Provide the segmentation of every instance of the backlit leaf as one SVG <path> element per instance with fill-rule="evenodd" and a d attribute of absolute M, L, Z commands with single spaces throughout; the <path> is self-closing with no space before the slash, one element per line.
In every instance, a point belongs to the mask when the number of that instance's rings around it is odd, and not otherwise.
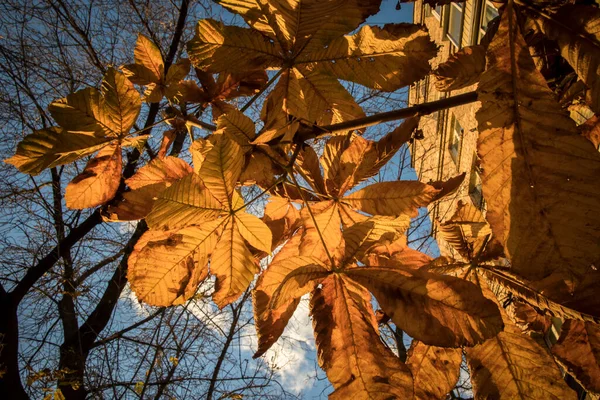
<path fill-rule="evenodd" d="M 215 247 L 218 235 L 218 229 L 223 221 L 215 220 L 196 227 L 192 227 L 171 231 L 148 231 L 138 242 L 134 250 L 138 254 L 130 260 L 128 271 L 128 280 L 138 299 L 154 306 L 168 306 L 183 303 L 194 295 L 200 282 L 208 275 L 208 257 Z"/>
<path fill-rule="evenodd" d="M 324 281 L 321 288 L 315 290 L 310 301 L 319 364 L 325 371 L 335 390 L 328 398 L 333 399 L 409 399 L 413 397 L 413 385 L 410 371 L 380 340 L 374 313 L 370 303 L 370 294 L 363 288 L 335 273 Z"/>
<path fill-rule="evenodd" d="M 214 250 L 210 264 L 210 273 L 216 276 L 215 292 L 213 294 L 213 301 L 221 308 L 235 301 L 248 287 L 254 278 L 254 276 L 259 270 L 258 264 L 247 247 L 241 234 L 238 229 L 238 225 L 235 219 L 229 219 L 225 228 Z"/>
<path fill-rule="evenodd" d="M 514 325 L 508 324 L 503 332 L 481 344 L 466 350 L 467 360 L 470 372 L 475 399 L 577 399 L 576 394 L 566 384 L 558 367 L 546 349 L 542 347 L 532 338 L 522 333 Z"/>
<path fill-rule="evenodd" d="M 497 33 L 488 48 L 488 69 L 483 73 L 478 91 L 482 107 L 477 113 L 479 136 L 478 151 L 482 159 L 483 192 L 487 202 L 488 209 L 486 217 L 496 238 L 501 242 L 514 272 L 532 280 L 542 279 L 559 269 L 576 281 L 592 271 L 591 265 L 597 262 L 600 256 L 600 242 L 597 235 L 600 230 L 600 215 L 597 211 L 600 205 L 600 153 L 584 138 L 577 133 L 574 122 L 561 109 L 541 74 L 535 67 L 524 41 L 519 31 L 515 11 L 508 8 L 503 14 Z"/>
<path fill-rule="evenodd" d="M 290 262 L 280 262 L 289 258 L 295 258 L 299 256 L 299 247 L 301 235 L 295 235 L 281 248 L 267 268 L 258 278 L 253 293 L 253 302 L 254 318 L 258 339 L 258 348 L 253 357 L 255 358 L 259 357 L 267 351 L 278 339 L 283 332 L 289 320 L 292 316 L 300 300 L 299 298 L 290 298 L 287 302 L 283 303 L 278 307 L 273 309 L 269 307 L 274 292 L 279 287 L 286 276 L 296 268 L 297 264 Z"/>
<path fill-rule="evenodd" d="M 212 141 L 213 147 L 206 153 L 205 158 L 200 169 L 199 174 L 207 187 L 215 198 L 219 200 L 224 205 L 231 206 L 231 198 L 241 172 L 244 162 L 244 160 L 241 147 L 235 142 L 221 135 L 216 135 Z"/>
<path fill-rule="evenodd" d="M 332 273 L 317 258 L 300 256 L 285 258 L 273 264 L 285 264 L 281 266 L 272 267 L 277 271 L 288 271 L 287 275 L 280 280 L 280 284 L 273 293 L 268 307 L 272 309 L 277 309 L 293 300 L 298 298 L 310 292 L 316 284 L 320 283 L 324 279 Z"/>
<path fill-rule="evenodd" d="M 417 25 L 405 24 L 389 24 L 382 28 L 366 25 L 353 35 L 340 37 L 332 41 L 327 48 L 316 49 L 311 52 L 303 52 L 296 61 L 297 64 L 308 63 L 315 63 L 317 67 L 341 79 L 353 82 L 375 89 L 387 91 L 392 91 L 412 83 L 428 73 L 430 69 L 429 60 L 437 54 L 436 45 L 431 41 L 427 32 Z"/>
<path fill-rule="evenodd" d="M 148 224 L 152 229 L 161 228 L 168 229 L 181 228 L 193 224 L 198 224 L 215 218 L 228 210 L 228 206 L 218 201 L 204 185 L 200 177 L 196 174 L 190 174 L 180 180 L 175 182 L 167 189 L 159 195 L 151 212 L 146 218 Z"/>
<path fill-rule="evenodd" d="M 275 67 L 281 64 L 279 58 L 281 49 L 277 43 L 271 43 L 266 37 L 255 31 L 235 26 L 226 26 L 219 22 L 209 19 L 198 21 L 195 37 L 188 44 L 187 49 L 189 58 L 195 66 L 208 72 L 243 72 L 260 68 Z"/>
<path fill-rule="evenodd" d="M 413 340 L 409 349 L 406 363 L 411 371 L 414 382 L 415 399 L 423 400 L 432 399 L 443 399 L 455 386 L 459 378 L 462 359 L 462 349 L 455 349 L 430 346 L 416 340 Z"/>
<path fill-rule="evenodd" d="M 109 138 L 101 138 L 85 134 L 71 133 L 56 127 L 36 131 L 32 134 L 26 136 L 18 145 L 15 155 L 5 160 L 5 162 L 13 165 L 18 168 L 21 172 L 36 175 L 45 169 L 69 163 L 93 153 L 103 147 L 112 140 Z"/>
<path fill-rule="evenodd" d="M 486 47 L 482 45 L 475 45 L 463 48 L 451 55 L 448 60 L 438 66 L 438 67 L 433 73 L 436 79 L 435 85 L 438 91 L 445 92 L 457 90 L 470 86 L 478 82 L 481 75 L 485 68 L 486 61 L 485 59 Z"/>
<path fill-rule="evenodd" d="M 427 205 L 437 197 L 439 190 L 430 185 L 417 181 L 397 181 L 395 182 L 383 182 L 372 184 L 353 193 L 344 197 L 342 201 L 351 206 L 364 212 L 374 215 L 388 215 L 392 216 L 404 214 L 414 217 L 417 215 L 417 209 Z"/>
<path fill-rule="evenodd" d="M 92 159 L 88 163 L 82 173 L 78 175 L 67 185 L 65 197 L 67 207 L 74 209 L 81 209 L 93 207 L 106 203 L 114 197 L 119 187 L 122 167 L 122 161 L 121 146 L 112 144 L 105 147 Z"/>
<path fill-rule="evenodd" d="M 552 352 L 561 364 L 565 366 L 569 372 L 574 375 L 579 382 L 587 389 L 595 393 L 600 393 L 600 325 L 588 322 L 571 320 L 567 320 L 562 324 L 560 338 L 556 344 L 552 346 Z"/>
<path fill-rule="evenodd" d="M 345 270 L 348 276 L 368 289 L 375 297 L 383 310 L 395 324 L 412 337 L 430 345 L 446 347 L 456 347 L 480 343 L 501 331 L 503 326 L 502 319 L 495 303 L 485 298 L 474 284 L 454 277 L 434 274 L 408 268 L 362 267 Z"/>
<path fill-rule="evenodd" d="M 252 246 L 258 250 L 261 250 L 269 254 L 271 251 L 272 235 L 268 226 L 256 216 L 243 212 L 237 212 L 234 217 L 236 221 L 236 225 L 243 238 Z"/>

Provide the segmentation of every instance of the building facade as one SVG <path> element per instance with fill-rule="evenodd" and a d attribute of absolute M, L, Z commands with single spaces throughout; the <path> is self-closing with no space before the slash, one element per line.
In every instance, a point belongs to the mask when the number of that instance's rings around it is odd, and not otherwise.
<path fill-rule="evenodd" d="M 411 146 L 412 162 L 420 180 L 425 182 L 443 180 L 465 173 L 465 180 L 456 194 L 434 205 L 430 210 L 432 222 L 445 220 L 453 214 L 458 201 L 470 202 L 485 212 L 485 202 L 482 192 L 479 165 L 476 150 L 477 134 L 477 123 L 475 119 L 475 113 L 479 107 L 478 102 L 438 112 L 422 117 L 420 125 L 424 136 L 423 140 L 414 140 Z M 446 61 L 450 55 L 464 47 L 478 44 L 487 30 L 488 23 L 499 14 L 489 0 L 467 0 L 462 3 L 453 3 L 432 8 L 420 0 L 414 3 L 414 22 L 423 24 L 427 27 L 432 38 L 440 47 L 438 55 L 432 62 L 433 68 Z M 409 93 L 409 101 L 410 105 L 433 101 L 475 90 L 476 85 L 452 92 L 443 93 L 436 90 L 435 77 L 429 76 L 413 85 Z M 433 234 L 438 240 L 441 254 L 460 259 L 459 255 L 443 239 L 436 236 L 436 224 L 433 222 Z"/>
<path fill-rule="evenodd" d="M 451 217 L 455 212 L 458 202 L 471 203 L 485 214 L 486 204 L 483 196 L 477 148 L 478 131 L 475 115 L 480 106 L 478 102 L 440 111 L 422 117 L 419 126 L 423 133 L 422 139 L 411 142 L 412 165 L 415 169 L 419 180 L 425 182 L 446 180 L 465 172 L 465 180 L 454 195 L 448 196 L 430 207 L 429 211 L 432 224 L 432 234 L 438 243 L 441 255 L 461 260 L 460 254 L 437 233 L 437 222 L 443 222 Z M 433 8 L 418 0 L 414 4 L 413 21 L 426 26 L 432 39 L 439 47 L 438 55 L 431 63 L 433 69 L 447 60 L 452 54 L 465 47 L 479 44 L 487 30 L 489 24 L 499 13 L 490 0 L 467 0 L 461 3 L 453 3 Z M 460 90 L 449 92 L 441 92 L 436 89 L 435 78 L 431 74 L 411 87 L 409 93 L 409 105 L 413 105 L 437 100 L 476 90 L 476 84 Z M 551 327 L 543 339 L 549 347 L 557 341 L 562 323 L 561 319 L 553 318 Z M 570 386 L 577 391 L 578 398 L 595 400 L 599 397 L 588 393 L 567 373 L 564 378 Z M 572 118 L 580 125 L 593 115 L 591 110 L 580 107 L 570 108 Z"/>

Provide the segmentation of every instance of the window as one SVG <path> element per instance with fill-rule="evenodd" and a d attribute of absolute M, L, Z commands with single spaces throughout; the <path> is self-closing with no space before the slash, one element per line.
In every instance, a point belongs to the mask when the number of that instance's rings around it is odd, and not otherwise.
<path fill-rule="evenodd" d="M 484 204 L 484 201 L 482 189 L 481 170 L 476 164 L 478 156 L 474 155 L 473 167 L 471 171 L 469 182 L 469 195 L 473 203 L 477 208 L 482 209 Z"/>
<path fill-rule="evenodd" d="M 458 167 L 459 161 L 460 152 L 462 144 L 462 139 L 464 131 L 460 124 L 453 114 L 451 126 L 452 130 L 450 139 L 449 150 L 452 158 L 454 162 Z"/>
<path fill-rule="evenodd" d="M 439 5 L 438 5 L 433 9 L 431 10 L 432 14 L 439 20 L 441 20 L 443 6 Z"/>
<path fill-rule="evenodd" d="M 489 0 L 483 0 L 480 10 L 480 20 L 478 36 L 477 42 L 480 42 L 487 30 L 490 22 L 499 15 L 498 11 Z"/>
<path fill-rule="evenodd" d="M 458 3 L 451 3 L 449 7 L 448 28 L 447 34 L 450 39 L 455 46 L 459 48 L 461 47 L 460 45 L 462 37 L 462 30 L 464 10 L 464 4 Z"/>

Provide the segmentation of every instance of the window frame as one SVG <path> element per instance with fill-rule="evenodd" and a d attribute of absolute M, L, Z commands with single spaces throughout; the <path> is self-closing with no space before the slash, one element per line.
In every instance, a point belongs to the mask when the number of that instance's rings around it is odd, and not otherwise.
<path fill-rule="evenodd" d="M 496 10 L 496 14 L 498 11 L 494 5 L 491 0 L 482 0 L 478 2 L 477 17 L 475 21 L 476 24 L 473 29 L 475 34 L 473 35 L 472 44 L 474 45 L 480 43 L 487 30 L 483 30 L 482 25 L 487 9 L 488 5 L 492 7 Z"/>
<path fill-rule="evenodd" d="M 449 6 L 447 13 L 446 22 L 445 35 L 452 44 L 458 49 L 460 49 L 463 35 L 464 22 L 465 16 L 465 3 L 457 3 L 453 2 L 448 5 Z M 452 10 L 453 8 L 457 9 L 460 14 L 460 23 L 458 29 L 458 37 L 454 38 L 451 34 L 451 24 Z"/>
<path fill-rule="evenodd" d="M 458 169 L 460 163 L 460 159 L 462 148 L 462 144 L 464 137 L 464 129 L 454 114 L 452 114 L 451 125 L 451 133 L 450 140 L 448 145 L 448 149 L 451 157 Z M 456 130 L 457 125 L 460 129 L 460 131 Z"/>

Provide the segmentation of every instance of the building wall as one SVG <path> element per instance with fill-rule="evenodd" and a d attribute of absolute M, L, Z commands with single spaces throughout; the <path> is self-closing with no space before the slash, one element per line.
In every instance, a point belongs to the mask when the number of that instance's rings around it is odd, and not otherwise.
<path fill-rule="evenodd" d="M 427 182 L 447 179 L 466 172 L 465 180 L 456 194 L 445 199 L 430 208 L 431 221 L 443 221 L 451 217 L 459 200 L 475 202 L 468 193 L 475 188 L 470 179 L 476 162 L 477 123 L 474 116 L 480 104 L 473 103 L 421 117 L 420 127 L 424 135 L 424 139 L 414 141 L 411 150 L 413 158 L 413 164 L 421 181 Z M 439 46 L 438 56 L 431 62 L 433 69 L 448 59 L 450 55 L 459 49 L 447 35 L 451 5 L 444 6 L 439 20 L 429 7 L 418 0 L 414 7 L 414 21 L 426 25 L 431 37 Z M 480 9 L 483 0 L 467 0 L 463 5 L 461 38 L 460 43 L 463 47 L 474 44 L 478 38 Z M 443 93 L 435 89 L 435 77 L 429 76 L 412 87 L 409 93 L 409 101 L 411 105 L 440 99 L 475 90 L 476 85 L 458 91 Z M 450 149 L 454 134 L 453 129 L 455 119 L 462 129 L 462 138 L 458 151 L 457 157 L 453 158 Z M 460 259 L 459 255 L 437 236 L 441 254 Z M 485 204 L 476 204 L 484 210 Z"/>

